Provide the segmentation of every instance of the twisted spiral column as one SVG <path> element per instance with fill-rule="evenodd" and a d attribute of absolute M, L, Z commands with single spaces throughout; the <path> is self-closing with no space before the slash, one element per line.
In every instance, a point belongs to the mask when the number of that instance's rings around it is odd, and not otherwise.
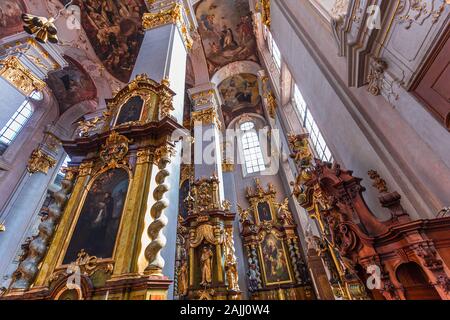
<path fill-rule="evenodd" d="M 165 181 L 170 174 L 166 169 L 167 165 L 171 162 L 170 157 L 174 151 L 170 148 L 165 146 L 157 149 L 155 157 L 158 169 L 159 170 L 155 177 L 156 187 L 153 193 L 153 197 L 156 202 L 153 205 L 150 212 L 152 220 L 147 231 L 149 237 L 151 241 L 145 250 L 145 257 L 149 264 L 145 269 L 146 273 L 153 275 L 162 275 L 162 270 L 165 264 L 165 262 L 161 255 L 161 250 L 166 244 L 166 239 L 161 230 L 167 225 L 168 221 L 167 217 L 164 215 L 164 211 L 169 205 L 167 200 L 163 199 L 164 195 L 169 189 L 169 185 Z"/>
<path fill-rule="evenodd" d="M 69 169 L 61 183 L 61 189 L 53 195 L 53 200 L 49 206 L 48 217 L 40 223 L 38 230 L 38 234 L 34 236 L 32 241 L 30 242 L 27 254 L 20 263 L 14 275 L 13 281 L 10 286 L 10 289 L 28 289 L 33 282 L 39 270 L 38 265 L 42 260 L 47 250 L 49 244 L 62 215 L 64 208 L 74 184 L 74 172 Z"/>

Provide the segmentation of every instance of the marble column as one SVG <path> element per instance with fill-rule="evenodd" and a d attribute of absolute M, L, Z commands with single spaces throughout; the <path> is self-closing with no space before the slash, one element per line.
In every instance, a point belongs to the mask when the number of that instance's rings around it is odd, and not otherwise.
<path fill-rule="evenodd" d="M 194 130 L 194 157 L 195 179 L 199 179 L 204 177 L 208 178 L 214 175 L 218 177 L 220 183 L 219 188 L 220 201 L 224 200 L 224 193 L 222 169 L 222 138 L 221 133 L 222 127 L 222 123 L 219 117 L 220 96 L 214 84 L 209 83 L 193 88 L 188 91 L 193 103 L 192 122 Z"/>

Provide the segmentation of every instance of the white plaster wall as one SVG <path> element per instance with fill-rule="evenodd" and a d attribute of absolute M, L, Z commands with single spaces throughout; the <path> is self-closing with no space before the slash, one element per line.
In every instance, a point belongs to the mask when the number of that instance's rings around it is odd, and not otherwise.
<path fill-rule="evenodd" d="M 345 167 L 354 171 L 354 175 L 364 178 L 363 185 L 367 188 L 366 199 L 369 205 L 380 218 L 387 217 L 385 210 L 381 209 L 377 200 L 377 195 L 367 178 L 367 170 L 376 169 L 387 182 L 390 189 L 398 191 L 402 196 L 404 205 L 413 218 L 432 217 L 450 198 L 450 172 L 442 158 L 436 151 L 439 144 L 435 142 L 433 147 L 424 141 L 415 128 L 410 126 L 395 109 L 391 107 L 383 97 L 374 97 L 369 95 L 364 88 L 347 88 L 346 83 L 346 58 L 339 58 L 328 26 L 306 2 L 292 1 L 279 1 L 272 4 L 272 33 L 291 72 L 314 116 L 324 134 L 326 141 Z M 428 130 L 440 132 L 436 121 Z M 416 114 L 418 118 L 428 118 L 424 112 Z M 444 143 L 450 151 L 450 139 Z"/>

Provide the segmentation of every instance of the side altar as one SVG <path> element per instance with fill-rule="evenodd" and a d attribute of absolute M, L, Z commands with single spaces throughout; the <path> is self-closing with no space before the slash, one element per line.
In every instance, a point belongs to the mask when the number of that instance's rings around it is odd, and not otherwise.
<path fill-rule="evenodd" d="M 150 300 L 165 299 L 172 280 L 162 274 L 164 261 L 160 253 L 166 242 L 162 231 L 167 222 L 164 212 L 169 203 L 163 196 L 170 188 L 165 182 L 170 173 L 167 169 L 174 151 L 174 142 L 170 138 L 175 131 L 182 128 L 171 115 L 174 92 L 170 90 L 166 80 L 158 83 L 143 75 L 139 75 L 107 102 L 107 109 L 101 117 L 81 122 L 77 137 L 71 141 L 63 141 L 64 148 L 71 159 L 60 191 L 56 193 L 49 209 L 49 214 L 40 224 L 38 234 L 31 238 L 23 245 L 24 251 L 14 278 L 2 299 L 51 299 L 62 300 L 101 299 L 129 299 Z"/>

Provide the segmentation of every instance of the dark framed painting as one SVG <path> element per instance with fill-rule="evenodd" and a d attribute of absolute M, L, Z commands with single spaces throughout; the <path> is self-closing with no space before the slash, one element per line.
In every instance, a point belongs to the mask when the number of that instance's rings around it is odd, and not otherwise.
<path fill-rule="evenodd" d="M 271 207 L 269 203 L 270 202 L 263 201 L 265 202 L 259 202 L 257 205 L 257 212 L 258 220 L 260 223 L 270 221 L 274 220 L 273 219 Z"/>
<path fill-rule="evenodd" d="M 263 267 L 264 278 L 267 286 L 273 285 L 284 284 L 292 282 L 292 276 L 286 253 L 285 247 L 282 239 L 277 238 L 274 234 L 270 233 L 265 236 L 265 237 L 261 243 L 260 242 L 261 259 Z"/>
<path fill-rule="evenodd" d="M 91 256 L 95 256 L 98 258 L 112 258 L 123 209 L 125 204 L 129 182 L 129 177 L 128 172 L 123 169 L 117 168 L 105 172 L 98 176 L 91 186 L 80 211 L 78 220 L 76 225 L 64 259 L 62 264 L 69 264 L 76 261 L 78 253 L 83 249 Z"/>
<path fill-rule="evenodd" d="M 130 98 L 127 102 L 123 104 L 117 117 L 116 121 L 115 126 L 131 122 L 139 121 L 141 117 L 143 109 L 144 104 L 144 100 L 139 96 L 135 96 Z"/>

